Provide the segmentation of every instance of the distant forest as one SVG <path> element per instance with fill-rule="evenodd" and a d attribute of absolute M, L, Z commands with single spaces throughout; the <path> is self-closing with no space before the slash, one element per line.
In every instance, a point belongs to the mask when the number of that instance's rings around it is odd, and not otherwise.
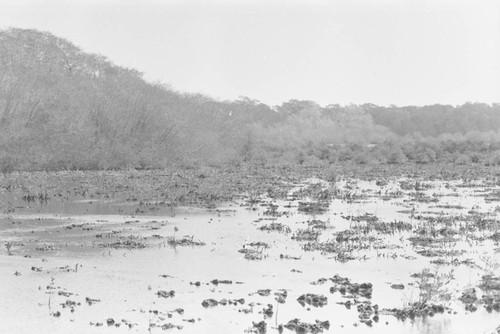
<path fill-rule="evenodd" d="M 321 106 L 312 101 L 291 100 L 278 106 L 269 106 L 251 98 L 243 97 L 233 101 L 219 101 L 204 95 L 179 92 L 164 84 L 147 82 L 139 71 L 114 65 L 110 60 L 100 55 L 86 53 L 68 41 L 48 33 L 32 30 L 11 29 L 0 31 L 0 171 L 28 170 L 147 168 L 160 168 L 172 165 L 216 165 L 228 163 L 311 164 L 349 163 L 362 164 L 392 164 L 449 162 L 459 164 L 478 163 L 488 165 L 500 164 L 500 104 L 469 103 L 459 106 L 443 105 L 384 107 L 371 104 Z"/>

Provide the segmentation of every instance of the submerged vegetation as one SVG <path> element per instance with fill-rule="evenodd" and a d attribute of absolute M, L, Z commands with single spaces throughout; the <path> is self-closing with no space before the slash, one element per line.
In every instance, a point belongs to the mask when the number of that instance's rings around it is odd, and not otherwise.
<path fill-rule="evenodd" d="M 40 302 L 40 322 L 44 321 L 43 307 L 49 307 L 46 317 L 70 323 L 82 313 L 91 318 L 86 326 L 136 327 L 154 332 L 175 328 L 193 332 L 226 324 L 228 318 L 235 319 L 230 325 L 235 332 L 260 333 L 321 333 L 387 325 L 389 331 L 397 328 L 410 333 L 413 323 L 452 324 L 475 314 L 495 322 L 500 311 L 500 279 L 498 275 L 499 179 L 493 166 L 472 170 L 459 166 L 452 170 L 416 169 L 399 167 L 398 171 L 357 168 L 347 170 L 306 166 L 266 166 L 242 163 L 238 167 L 228 166 L 180 169 L 109 171 L 17 172 L 0 175 L 0 199 L 2 204 L 0 241 L 7 264 L 0 272 L 14 286 L 32 287 L 26 277 L 35 280 L 42 298 L 47 292 L 49 303 Z M 109 272 L 120 272 L 120 294 L 109 294 Z M 322 210 L 304 211 L 301 203 L 320 206 Z M 68 275 L 87 277 L 85 281 L 64 279 Z M 85 303 L 97 310 L 81 310 Z M 30 304 L 30 298 L 17 301 Z"/>

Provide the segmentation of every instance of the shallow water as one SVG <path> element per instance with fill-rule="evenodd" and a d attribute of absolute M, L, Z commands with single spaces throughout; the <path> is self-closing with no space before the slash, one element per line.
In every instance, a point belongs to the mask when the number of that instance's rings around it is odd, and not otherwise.
<path fill-rule="evenodd" d="M 317 240 L 323 242 L 336 238 L 334 233 L 364 225 L 343 217 L 373 214 L 382 222 L 404 221 L 417 226 L 429 224 L 418 218 L 418 214 L 438 217 L 466 215 L 473 209 L 496 221 L 498 202 L 485 200 L 490 192 L 499 189 L 490 185 L 478 184 L 464 187 L 462 182 L 426 182 L 430 187 L 419 192 L 439 202 L 414 201 L 415 190 L 401 190 L 398 179 L 379 187 L 374 182 L 351 180 L 334 185 L 338 191 L 351 194 L 349 198 L 334 198 L 326 213 L 314 215 L 297 212 L 297 203 L 309 199 L 274 200 L 262 197 L 260 203 L 250 207 L 243 199 L 213 209 L 160 207 L 152 209 L 118 200 L 82 200 L 41 203 L 19 203 L 14 211 L 0 215 L 0 243 L 12 243 L 11 257 L 3 247 L 0 257 L 0 333 L 73 333 L 164 332 L 161 326 L 169 323 L 182 326 L 168 331 L 188 333 L 242 333 L 252 328 L 252 322 L 266 321 L 268 333 L 278 333 L 277 326 L 295 318 L 305 322 L 330 321 L 330 333 L 492 333 L 500 323 L 498 312 L 488 313 L 481 305 L 476 312 L 466 312 L 458 298 L 465 287 L 476 287 L 484 274 L 484 259 L 494 262 L 500 260 L 498 248 L 491 240 L 445 243 L 441 248 L 455 251 L 463 249 L 464 254 L 439 256 L 447 261 L 471 259 L 476 265 L 436 265 L 429 262 L 437 258 L 419 255 L 415 246 L 407 239 L 413 235 L 410 231 L 387 234 L 367 233 L 376 240 L 350 252 L 355 259 L 345 262 L 339 261 L 335 254 L 303 250 L 304 242 L 291 239 L 297 230 L 307 228 L 307 222 L 315 218 L 328 224 Z M 360 322 L 354 305 L 351 310 L 337 303 L 348 300 L 338 292 L 330 293 L 331 282 L 311 284 L 321 278 L 330 278 L 337 274 L 355 283 L 373 283 L 372 304 L 378 304 L 380 309 L 400 308 L 418 298 L 418 290 L 411 275 L 425 268 L 441 273 L 454 272 L 454 279 L 446 286 L 453 298 L 444 304 L 451 309 L 448 313 L 402 321 L 389 314 L 380 313 L 380 320 L 370 327 Z M 262 251 L 262 260 L 248 260 L 239 250 L 251 242 L 266 242 L 270 247 Z M 324 307 L 301 306 L 296 299 L 304 293 L 322 294 L 329 299 Z M 208 299 L 245 299 L 244 304 L 204 308 L 201 301 Z M 121 237 L 140 242 L 147 247 L 139 249 L 116 249 L 108 246 Z M 186 235 L 205 243 L 201 246 L 169 246 L 167 237 L 181 238 Z M 272 222 L 281 223 L 291 228 L 291 233 L 268 232 L 257 229 Z M 273 294 L 280 289 L 288 290 L 286 303 L 278 305 Z M 277 214 L 264 216 L 268 203 L 278 205 Z M 274 315 L 267 319 L 261 311 L 269 304 L 273 305 Z M 159 290 L 175 291 L 174 297 L 164 298 L 156 295 Z M 68 300 L 75 301 L 74 312 L 60 305 Z M 269 297 L 256 294 L 258 289 L 272 289 Z M 231 280 L 232 284 L 212 284 L 213 279 Z M 390 288 L 395 283 L 405 284 L 403 291 Z M 107 318 L 112 318 L 120 327 L 106 325 Z M 86 304 L 86 297 L 101 300 L 91 305 Z M 319 181 L 309 180 L 290 192 Z M 190 283 L 201 282 L 200 287 Z M 175 312 L 181 307 L 184 313 Z"/>

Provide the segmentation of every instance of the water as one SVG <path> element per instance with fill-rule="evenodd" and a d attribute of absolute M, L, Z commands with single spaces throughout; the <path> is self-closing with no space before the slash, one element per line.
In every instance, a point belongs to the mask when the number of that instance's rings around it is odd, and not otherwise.
<path fill-rule="evenodd" d="M 465 250 L 464 255 L 443 257 L 448 261 L 470 259 L 478 265 L 436 266 L 429 262 L 437 257 L 420 256 L 409 239 L 411 232 L 382 235 L 372 232 L 368 234 L 380 240 L 350 253 L 356 259 L 344 263 L 336 260 L 336 253 L 304 252 L 303 243 L 290 238 L 296 230 L 308 228 L 306 222 L 314 218 L 327 221 L 327 229 L 322 232 L 319 241 L 323 242 L 334 238 L 334 233 L 354 227 L 357 223 L 341 217 L 375 214 L 382 222 L 403 221 L 416 225 L 425 223 L 410 215 L 409 211 L 437 216 L 464 215 L 473 208 L 496 219 L 496 202 L 485 201 L 488 192 L 496 189 L 488 185 L 458 187 L 462 182 L 433 182 L 423 193 L 440 201 L 427 203 L 412 201 L 412 190 L 401 190 L 396 180 L 381 188 L 373 182 L 351 180 L 337 184 L 338 190 L 354 193 L 354 202 L 334 198 L 327 213 L 313 216 L 297 212 L 297 201 L 263 199 L 264 203 L 278 204 L 279 216 L 264 216 L 265 206 L 248 207 L 243 199 L 212 209 L 163 207 L 147 211 L 136 203 L 105 200 L 50 202 L 43 206 L 32 202 L 0 216 L 0 239 L 2 247 L 8 242 L 12 244 L 10 257 L 4 247 L 0 256 L 0 333 L 73 333 L 164 332 L 160 326 L 170 323 L 183 328 L 168 331 L 187 333 L 242 333 L 252 328 L 252 322 L 267 321 L 267 333 L 277 333 L 276 326 L 295 318 L 311 323 L 317 320 L 330 320 L 330 333 L 491 333 L 500 323 L 497 312 L 488 313 L 481 305 L 474 313 L 466 312 L 462 303 L 457 300 L 464 288 L 476 286 L 484 273 L 480 258 L 489 258 L 492 262 L 500 260 L 498 246 L 489 240 L 478 242 L 472 247 L 461 240 L 443 247 L 449 250 Z M 445 303 L 452 311 L 421 319 L 401 321 L 388 314 L 380 313 L 380 320 L 371 327 L 359 322 L 355 306 L 350 310 L 338 303 L 348 300 L 338 293 L 329 293 L 332 282 L 316 285 L 310 284 L 321 278 L 329 278 L 337 274 L 358 283 L 373 283 L 372 304 L 378 304 L 380 308 L 399 308 L 418 299 L 418 290 L 411 275 L 425 268 L 441 273 L 454 272 L 455 279 L 445 287 L 454 297 Z M 271 247 L 263 250 L 263 260 L 248 260 L 238 251 L 251 242 L 265 242 Z M 304 293 L 322 294 L 329 299 L 325 307 L 302 306 L 295 300 Z M 148 247 L 141 249 L 114 249 L 105 246 L 121 238 L 130 236 Z M 245 299 L 244 304 L 205 308 L 200 304 L 207 298 L 220 299 Z M 178 239 L 186 235 L 203 242 L 204 246 L 170 246 L 166 238 L 174 236 Z M 272 222 L 282 223 L 290 227 L 293 233 L 264 232 L 257 228 Z M 286 303 L 277 305 L 273 293 L 284 288 L 288 293 Z M 273 305 L 274 315 L 266 319 L 261 311 L 269 304 Z M 163 298 L 156 295 L 159 290 L 175 291 L 175 297 Z M 258 289 L 271 289 L 270 297 L 254 294 Z M 75 301 L 74 311 L 60 305 L 68 300 Z M 231 280 L 232 284 L 211 284 L 214 279 Z M 396 283 L 403 283 L 406 289 L 396 290 L 390 286 Z M 105 321 L 110 317 L 121 327 L 109 326 Z M 86 297 L 101 300 L 91 305 L 85 302 Z M 399 195 L 383 200 L 383 194 L 395 194 Z M 281 255 L 300 259 L 285 259 Z M 436 205 L 450 205 L 449 209 Z M 200 287 L 190 283 L 201 282 Z M 184 313 L 175 312 L 181 307 Z"/>

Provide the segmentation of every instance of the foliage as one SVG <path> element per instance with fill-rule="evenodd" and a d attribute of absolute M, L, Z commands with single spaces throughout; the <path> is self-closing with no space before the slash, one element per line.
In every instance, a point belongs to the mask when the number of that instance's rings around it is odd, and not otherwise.
<path fill-rule="evenodd" d="M 418 107 L 382 107 L 370 104 L 341 106 L 331 105 L 323 107 L 312 101 L 291 100 L 274 107 L 246 97 L 231 101 L 220 101 L 198 94 L 180 93 L 162 84 L 146 82 L 138 71 L 117 66 L 103 56 L 86 53 L 72 43 L 48 33 L 34 30 L 11 29 L 0 31 L 0 171 L 83 169 L 102 170 L 134 167 L 142 169 L 172 166 L 216 165 L 246 161 L 262 164 L 301 164 L 315 167 L 338 163 L 350 163 L 362 165 L 419 163 L 426 164 L 449 162 L 464 165 L 478 163 L 489 165 L 500 165 L 500 104 L 467 103 L 461 106 L 437 105 Z"/>

